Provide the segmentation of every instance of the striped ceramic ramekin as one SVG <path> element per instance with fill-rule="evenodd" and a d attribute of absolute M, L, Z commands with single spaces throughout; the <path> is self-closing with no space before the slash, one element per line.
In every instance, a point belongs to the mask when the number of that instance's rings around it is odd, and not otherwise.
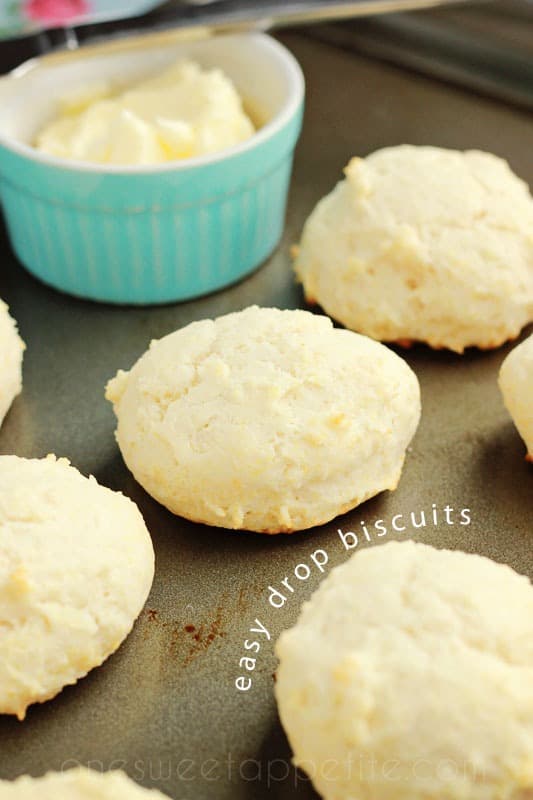
<path fill-rule="evenodd" d="M 169 302 L 195 297 L 233 283 L 260 265 L 278 244 L 282 231 L 294 149 L 301 129 L 305 85 L 300 68 L 288 50 L 266 34 L 248 33 L 219 36 L 154 48 L 103 53 L 18 70 L 0 83 L 0 190 L 11 243 L 20 261 L 39 279 L 65 292 L 99 301 L 143 304 Z M 151 166 L 104 166 L 52 157 L 35 150 L 30 144 L 38 130 L 54 115 L 58 96 L 102 78 L 132 82 L 164 68 L 179 57 L 189 57 L 206 67 L 219 67 L 234 81 L 246 105 L 262 123 L 254 136 L 237 146 L 209 156 Z"/>

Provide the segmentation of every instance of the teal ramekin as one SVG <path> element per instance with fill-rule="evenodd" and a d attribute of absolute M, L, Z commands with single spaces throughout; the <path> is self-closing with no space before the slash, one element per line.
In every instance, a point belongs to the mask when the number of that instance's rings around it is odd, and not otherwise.
<path fill-rule="evenodd" d="M 0 85 L 0 193 L 11 243 L 19 260 L 35 277 L 64 292 L 98 301 L 125 304 L 165 303 L 196 297 L 234 283 L 258 267 L 273 252 L 282 235 L 294 149 L 301 130 L 305 85 L 299 65 L 287 49 L 270 37 L 259 32 L 216 37 L 154 49 L 83 58 L 63 63 L 19 69 Z M 208 67 L 219 66 L 234 80 L 247 106 L 262 123 L 251 140 L 209 156 L 151 166 L 102 166 L 46 156 L 29 145 L 38 129 L 56 112 L 49 98 L 103 77 L 135 79 L 158 71 L 179 57 L 189 57 Z"/>

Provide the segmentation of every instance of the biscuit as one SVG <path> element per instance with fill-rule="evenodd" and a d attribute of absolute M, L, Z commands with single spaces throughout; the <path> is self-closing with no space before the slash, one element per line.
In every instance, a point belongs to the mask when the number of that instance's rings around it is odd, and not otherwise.
<path fill-rule="evenodd" d="M 9 314 L 7 306 L 0 300 L 0 426 L 14 399 L 20 392 L 22 388 L 22 364 L 24 344 L 18 334 L 15 322 Z"/>
<path fill-rule="evenodd" d="M 345 170 L 345 177 L 330 194 L 320 201 L 306 222 L 294 266 L 307 298 L 320 304 L 327 313 L 347 327 L 384 342 L 423 341 L 435 349 L 446 348 L 461 354 L 466 347 L 493 348 L 517 336 L 522 328 L 533 319 L 533 201 L 526 184 L 513 174 L 506 162 L 491 154 L 478 151 L 461 152 L 436 148 L 405 146 L 382 149 L 363 159 L 353 158 Z"/>
<path fill-rule="evenodd" d="M 118 771 L 100 773 L 80 767 L 63 772 L 53 773 L 51 772 L 40 778 L 33 778 L 29 776 L 23 776 L 12 782 L 0 780 L 0 800 L 33 800 L 37 797 L 41 800 L 141 800 L 146 797 L 155 800 L 161 800 L 167 796 L 157 791 L 144 789 L 130 779 L 125 773 Z"/>
<path fill-rule="evenodd" d="M 308 772 L 318 792 L 327 800 L 467 800 L 527 800 L 533 796 L 533 593 L 531 582 L 508 567 L 479 556 L 442 550 L 409 541 L 362 549 L 330 574 L 304 607 L 295 626 L 282 634 L 275 649 L 280 660 L 275 689 L 281 719 L 295 755 L 295 763 Z"/>
<path fill-rule="evenodd" d="M 499 384 L 505 404 L 527 448 L 527 459 L 533 462 L 533 334 L 512 350 L 502 363 L 499 376 Z"/>
<path fill-rule="evenodd" d="M 348 331 L 334 329 L 330 319 L 303 311 L 252 307 L 216 319 L 196 322 L 153 343 L 129 372 L 120 372 L 108 384 L 106 397 L 112 402 L 118 421 L 116 437 L 127 465 L 142 487 L 171 511 L 189 519 L 211 525 L 269 533 L 290 532 L 322 524 L 384 490 L 397 487 L 406 450 L 420 419 L 419 381 L 404 361 L 383 345 Z"/>
<path fill-rule="evenodd" d="M 154 555 L 150 537 L 136 505 L 121 494 L 100 486 L 94 478 L 85 478 L 64 459 L 24 459 L 13 456 L 0 456 L 0 713 L 13 714 L 22 720 L 29 705 L 52 698 L 65 686 L 74 683 L 116 650 L 130 631 L 146 600 L 154 575 Z"/>

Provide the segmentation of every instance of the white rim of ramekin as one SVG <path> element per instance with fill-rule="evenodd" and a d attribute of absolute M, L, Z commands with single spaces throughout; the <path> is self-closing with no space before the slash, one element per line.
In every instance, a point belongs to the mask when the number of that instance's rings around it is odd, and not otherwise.
<path fill-rule="evenodd" d="M 297 60 L 287 48 L 268 34 L 255 31 L 248 33 L 226 34 L 232 36 L 256 38 L 271 49 L 277 59 L 282 62 L 287 69 L 288 97 L 281 111 L 248 139 L 241 143 L 207 155 L 155 164 L 135 165 L 103 165 L 91 162 L 72 159 L 66 159 L 49 155 L 5 135 L 0 130 L 0 144 L 28 160 L 74 172 L 87 172 L 103 175 L 146 175 L 189 170 L 206 166 L 234 157 L 261 146 L 266 141 L 272 138 L 290 121 L 300 108 L 305 94 L 305 82 L 302 70 Z"/>

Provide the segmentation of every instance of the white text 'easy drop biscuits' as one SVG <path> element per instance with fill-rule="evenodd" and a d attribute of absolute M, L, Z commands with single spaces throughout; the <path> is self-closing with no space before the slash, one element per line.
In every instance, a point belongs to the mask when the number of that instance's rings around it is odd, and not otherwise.
<path fill-rule="evenodd" d="M 0 713 L 14 714 L 23 719 L 29 705 L 53 698 L 64 686 L 74 683 L 116 650 L 130 631 L 148 596 L 154 573 L 154 556 L 151 540 L 137 506 L 121 494 L 100 486 L 94 478 L 85 478 L 64 459 L 56 460 L 53 456 L 40 460 L 0 456 Z"/>
<path fill-rule="evenodd" d="M 354 158 L 345 170 L 346 178 L 318 203 L 305 225 L 294 268 L 308 299 L 319 303 L 328 314 L 351 329 L 383 341 L 406 343 L 422 341 L 433 347 L 462 352 L 466 347 L 493 348 L 517 336 L 522 328 L 533 319 L 533 201 L 526 184 L 512 173 L 507 163 L 491 154 L 478 151 L 461 152 L 431 147 L 403 146 L 382 149 L 363 159 Z"/>
<path fill-rule="evenodd" d="M 8 312 L 7 306 L 0 300 L 0 426 L 14 399 L 20 392 L 22 388 L 22 363 L 24 344 L 18 334 L 16 324 Z"/>
<path fill-rule="evenodd" d="M 0 780 L 0 800 L 60 800 L 163 800 L 166 796 L 157 791 L 144 789 L 122 772 L 118 771 L 99 773 L 81 767 L 61 772 L 48 774 L 40 778 L 33 778 L 29 776 L 23 776 L 12 782 Z"/>
<path fill-rule="evenodd" d="M 533 462 L 533 334 L 511 351 L 502 364 L 499 376 L 499 383 L 506 406 L 517 428 L 527 447 L 527 459 Z"/>
<path fill-rule="evenodd" d="M 117 439 L 127 465 L 141 485 L 169 510 L 191 520 L 221 527 L 276 533 L 305 529 L 325 522 L 384 490 L 397 487 L 407 447 L 417 427 L 420 415 L 419 385 L 415 375 L 401 358 L 384 346 L 349 331 L 334 329 L 329 319 L 306 312 L 252 307 L 214 320 L 198 321 L 153 343 L 129 372 L 119 372 L 106 388 L 118 420 Z"/>
<path fill-rule="evenodd" d="M 295 626 L 281 635 L 276 648 L 280 662 L 275 689 L 281 718 L 297 763 L 309 774 L 318 792 L 327 800 L 530 800 L 533 795 L 533 588 L 529 580 L 508 567 L 479 556 L 443 550 L 412 542 L 394 543 L 359 550 L 348 562 L 333 570 L 303 609 Z"/>

